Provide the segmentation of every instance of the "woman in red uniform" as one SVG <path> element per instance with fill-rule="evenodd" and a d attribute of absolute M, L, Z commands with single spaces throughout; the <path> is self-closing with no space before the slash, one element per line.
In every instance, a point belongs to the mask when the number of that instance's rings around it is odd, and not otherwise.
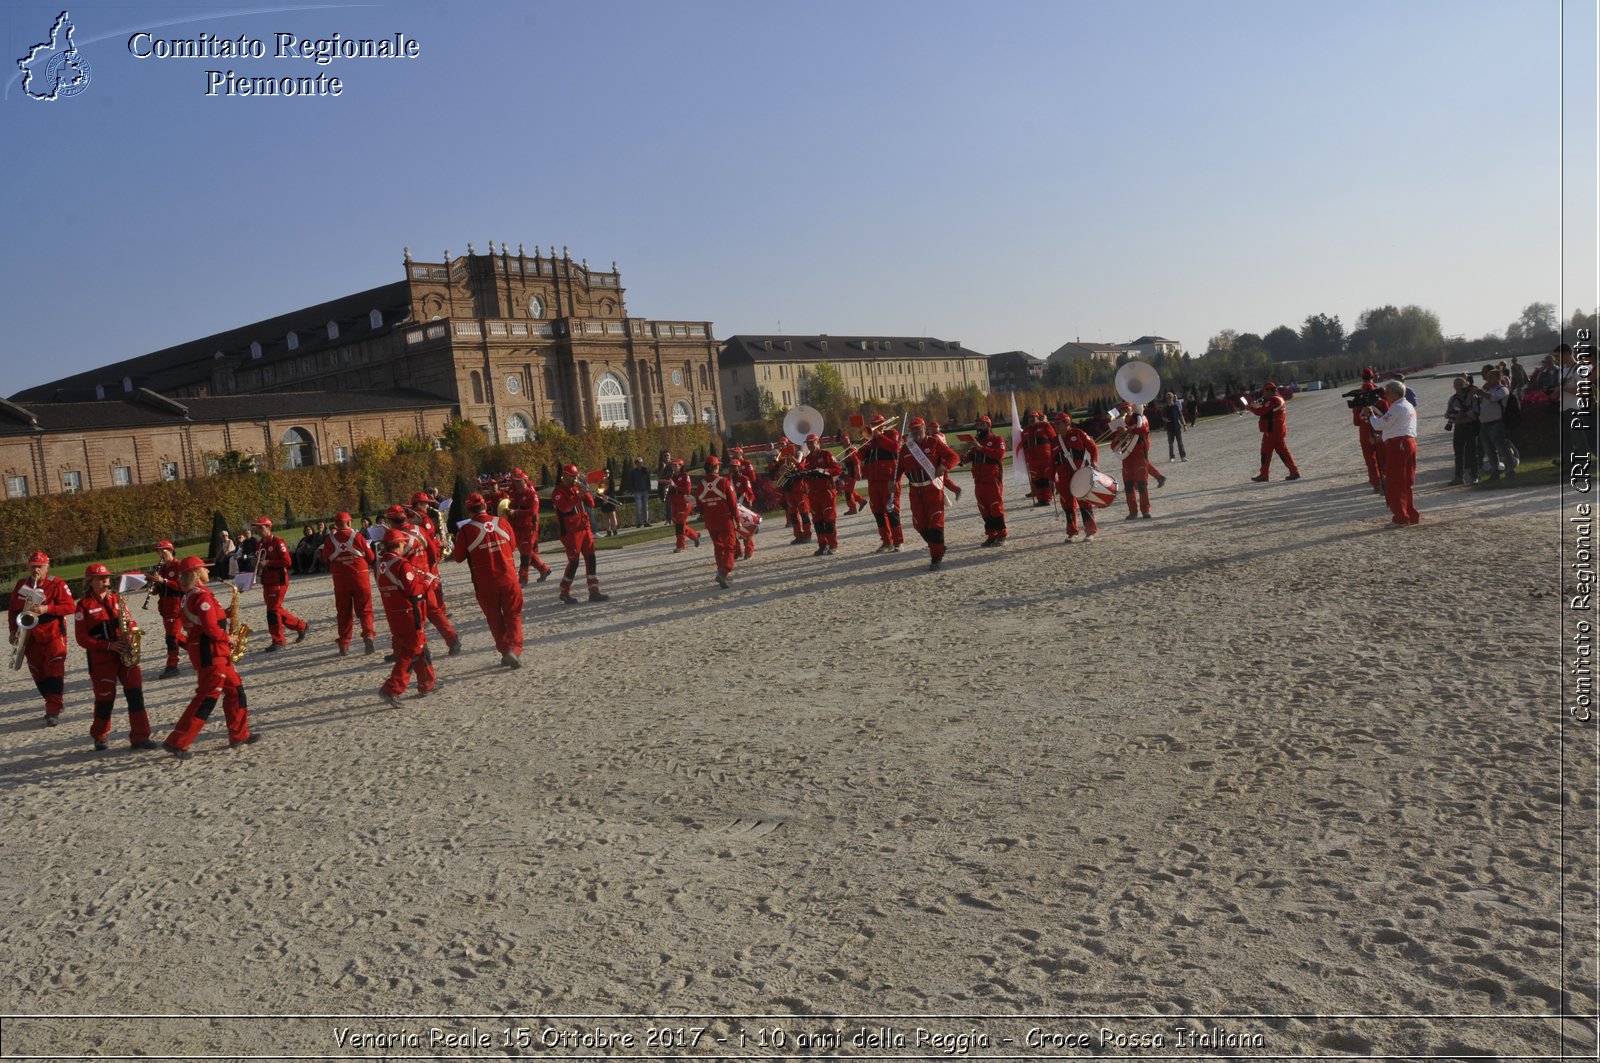
<path fill-rule="evenodd" d="M 127 605 L 110 586 L 111 572 L 105 564 L 95 563 L 86 568 L 88 588 L 84 598 L 78 602 L 75 623 L 75 639 L 87 652 L 94 697 L 94 716 L 90 735 L 96 750 L 107 749 L 118 685 L 124 690 L 128 713 L 130 744 L 137 749 L 154 748 L 143 693 L 142 673 L 138 664 L 124 665 L 122 656 L 131 646 L 124 626 L 131 632 L 139 627 L 129 615 Z"/>
<path fill-rule="evenodd" d="M 11 596 L 8 617 L 11 643 L 14 647 L 20 639 L 26 638 L 25 658 L 32 678 L 44 702 L 45 726 L 56 726 L 64 705 L 64 676 L 67 647 L 65 632 L 65 618 L 74 614 L 75 606 L 70 590 L 65 581 L 49 575 L 50 559 L 43 551 L 36 551 L 28 557 L 29 575 L 16 583 Z M 25 613 L 38 622 L 25 631 L 20 618 Z"/>
<path fill-rule="evenodd" d="M 560 600 L 565 604 L 576 604 L 577 600 L 570 592 L 580 559 L 585 563 L 589 601 L 602 603 L 610 598 L 599 590 L 590 510 L 594 504 L 593 497 L 579 478 L 579 468 L 574 464 L 568 464 L 561 469 L 560 479 L 552 498 L 552 505 L 556 512 L 560 537 L 567 553 L 568 562 L 560 586 Z"/>
<path fill-rule="evenodd" d="M 256 741 L 260 736 L 251 732 L 248 722 L 248 703 L 245 689 L 231 659 L 231 643 L 224 610 L 207 586 L 209 577 L 206 562 L 201 557 L 186 557 L 180 564 L 180 582 L 185 593 L 180 610 L 186 625 L 187 646 L 197 679 L 196 693 L 164 742 L 166 750 L 181 760 L 191 757 L 189 748 L 220 701 L 223 705 L 230 747 L 236 748 Z"/>

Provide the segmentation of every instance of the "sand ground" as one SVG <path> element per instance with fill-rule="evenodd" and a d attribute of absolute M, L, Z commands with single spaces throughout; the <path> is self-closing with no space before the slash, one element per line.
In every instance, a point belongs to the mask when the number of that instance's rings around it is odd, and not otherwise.
<path fill-rule="evenodd" d="M 1306 478 L 1254 485 L 1255 419 L 1224 417 L 1189 433 L 1189 461 L 1169 464 L 1152 520 L 1124 523 L 1120 498 L 1095 544 L 1066 544 L 1056 511 L 1012 505 L 1010 545 L 984 551 L 970 490 L 953 508 L 946 570 L 930 574 L 920 545 L 880 557 L 866 516 L 843 519 L 839 555 L 816 559 L 771 523 L 728 592 L 715 587 L 710 547 L 672 555 L 670 540 L 600 555 L 607 605 L 559 606 L 553 583 L 528 588 L 526 668 L 501 671 L 462 574 L 450 586 L 470 652 L 440 661 L 441 689 L 396 711 L 377 703 L 378 659 L 334 655 L 328 581 L 297 581 L 289 604 L 314 625 L 307 643 L 242 664 L 261 744 L 231 753 L 218 719 L 185 764 L 156 753 L 90 751 L 87 672 L 73 649 L 65 726 L 46 731 L 26 671 L 0 673 L 0 792 L 4 797 L 0 1002 L 5 1053 L 516 1055 L 518 1035 L 591 1038 L 544 1052 L 647 1054 L 647 1029 L 706 1028 L 688 1054 L 944 1054 L 963 1045 L 973 1054 L 1555 1054 L 1594 1051 L 1593 1025 L 1559 1015 L 1595 1012 L 1594 726 L 1565 722 L 1560 702 L 1561 516 L 1554 488 L 1475 492 L 1451 487 L 1444 380 L 1424 379 L 1418 527 L 1390 530 L 1381 500 L 1369 493 L 1344 402 L 1326 391 L 1292 401 L 1289 440 Z M 148 685 L 160 735 L 193 689 L 185 676 Z M 546 1017 L 681 1014 L 683 1021 Z M 1226 1043 L 1183 1048 L 1180 1027 Z M 493 1042 L 445 1043 L 476 1029 Z M 265 628 L 257 595 L 244 617 Z"/>

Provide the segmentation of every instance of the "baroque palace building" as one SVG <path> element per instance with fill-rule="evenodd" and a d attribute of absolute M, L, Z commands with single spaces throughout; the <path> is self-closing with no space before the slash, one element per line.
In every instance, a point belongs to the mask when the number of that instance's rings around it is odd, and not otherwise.
<path fill-rule="evenodd" d="M 546 421 L 577 432 L 588 426 L 641 427 L 699 421 L 719 427 L 723 405 L 712 326 L 707 321 L 657 321 L 628 317 L 620 274 L 573 261 L 567 251 L 528 254 L 489 242 L 489 251 L 425 262 L 404 253 L 402 280 L 27 389 L 0 403 L 0 470 L 9 497 L 204 475 L 216 454 L 230 448 L 263 455 L 278 445 L 291 467 L 344 459 L 364 438 L 431 437 L 456 416 L 481 424 L 492 443 L 524 442 Z"/>

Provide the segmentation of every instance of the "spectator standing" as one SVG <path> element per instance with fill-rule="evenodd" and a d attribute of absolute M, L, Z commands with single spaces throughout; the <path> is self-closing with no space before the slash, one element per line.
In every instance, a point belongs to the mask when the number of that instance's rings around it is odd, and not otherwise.
<path fill-rule="evenodd" d="M 256 535 L 253 527 L 243 538 L 239 540 L 236 552 L 237 562 L 235 569 L 235 575 L 239 572 L 253 572 L 255 568 L 255 560 L 261 542 Z"/>
<path fill-rule="evenodd" d="M 1483 368 L 1483 385 L 1478 394 L 1478 409 L 1480 429 L 1480 449 L 1482 462 L 1489 468 L 1488 481 L 1498 481 L 1503 470 L 1509 478 L 1514 478 L 1520 460 L 1516 448 L 1507 435 L 1504 420 L 1504 410 L 1510 394 L 1508 387 L 1502 382 L 1499 367 L 1486 364 Z"/>
<path fill-rule="evenodd" d="M 1517 357 L 1513 357 L 1510 369 L 1510 385 L 1513 392 L 1520 398 L 1525 391 L 1529 382 L 1529 377 Z"/>
<path fill-rule="evenodd" d="M 1587 372 L 1580 372 L 1576 354 L 1570 345 L 1563 343 L 1555 349 L 1554 355 L 1559 359 L 1560 432 L 1561 452 L 1558 458 L 1559 463 L 1570 461 L 1575 456 L 1582 458 L 1594 451 L 1595 435 L 1592 394 L 1592 354 L 1586 355 L 1589 363 Z M 1589 402 L 1579 401 L 1587 395 Z"/>
<path fill-rule="evenodd" d="M 635 504 L 636 528 L 647 528 L 651 526 L 649 520 L 649 505 L 651 490 L 651 475 L 642 458 L 636 457 L 628 478 L 628 486 L 634 497 Z"/>
<path fill-rule="evenodd" d="M 1454 378 L 1454 393 L 1447 404 L 1446 418 L 1453 435 L 1454 463 L 1454 478 L 1450 481 L 1451 485 L 1476 485 L 1479 473 L 1479 436 L 1478 403 L 1468 376 L 1463 375 Z"/>
<path fill-rule="evenodd" d="M 1169 461 L 1176 459 L 1186 462 L 1186 451 L 1183 438 L 1184 416 L 1184 401 L 1173 392 L 1169 391 L 1166 396 L 1166 402 L 1163 408 L 1163 416 L 1169 449 Z"/>
<path fill-rule="evenodd" d="M 223 530 L 217 553 L 212 562 L 211 569 L 214 576 L 223 580 L 231 580 L 237 573 L 239 560 L 237 547 L 231 535 L 227 530 Z"/>

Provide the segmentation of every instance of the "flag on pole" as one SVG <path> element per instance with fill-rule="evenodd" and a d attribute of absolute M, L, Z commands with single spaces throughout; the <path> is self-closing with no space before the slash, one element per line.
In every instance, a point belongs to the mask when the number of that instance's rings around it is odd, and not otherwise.
<path fill-rule="evenodd" d="M 1012 448 L 1012 464 L 1007 483 L 1012 489 L 1021 490 L 1028 486 L 1029 481 L 1025 462 L 1020 445 L 1022 425 L 1019 415 L 1014 390 L 1010 394 L 1012 434 L 1011 440 Z"/>

